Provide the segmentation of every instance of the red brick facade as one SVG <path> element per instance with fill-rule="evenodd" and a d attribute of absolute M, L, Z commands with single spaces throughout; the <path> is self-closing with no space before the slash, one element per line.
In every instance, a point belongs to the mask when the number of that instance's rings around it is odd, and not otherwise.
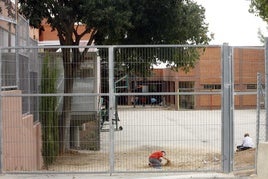
<path fill-rule="evenodd" d="M 189 90 L 193 92 L 220 92 L 221 86 L 222 73 L 221 66 L 221 47 L 210 47 L 205 50 L 204 55 L 201 55 L 200 59 L 195 68 L 188 73 L 184 73 L 183 71 L 176 72 L 169 69 L 158 69 L 154 70 L 154 79 L 160 80 L 166 84 L 172 84 L 166 88 L 166 92 L 176 92 L 182 87 L 178 86 L 187 82 L 194 84 L 192 85 Z M 258 72 L 264 75 L 264 48 L 256 48 L 250 47 L 246 48 L 238 47 L 233 49 L 234 80 L 234 84 L 235 92 L 251 92 L 256 91 L 257 77 Z M 194 95 L 192 99 L 194 104 L 191 104 L 191 107 L 184 106 L 184 108 L 207 109 L 217 109 L 221 107 L 221 94 L 208 94 L 206 95 Z M 256 95 L 249 94 L 245 95 L 235 95 L 235 99 L 234 103 L 236 108 L 245 108 L 249 107 L 251 108 L 256 106 Z M 175 99 L 169 99 L 171 100 L 166 102 L 171 105 L 175 105 L 176 108 L 180 108 L 182 102 L 177 98 L 181 98 L 176 96 Z"/>

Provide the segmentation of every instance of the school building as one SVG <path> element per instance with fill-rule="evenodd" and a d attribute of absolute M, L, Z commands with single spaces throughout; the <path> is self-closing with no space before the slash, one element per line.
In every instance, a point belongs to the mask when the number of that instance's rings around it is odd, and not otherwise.
<path fill-rule="evenodd" d="M 168 68 L 154 69 L 153 76 L 146 79 L 146 81 L 141 80 L 137 82 L 138 85 L 148 90 L 145 92 L 189 92 L 194 94 L 178 95 L 165 95 L 165 103 L 169 106 L 173 106 L 177 109 L 221 109 L 221 90 L 222 86 L 221 81 L 222 77 L 221 46 L 212 46 L 207 48 L 201 56 L 194 69 L 190 70 L 190 72 L 186 73 L 182 71 L 177 72 Z M 234 87 L 235 94 L 234 101 L 235 108 L 239 109 L 252 108 L 256 108 L 257 96 L 253 93 L 257 91 L 257 73 L 264 75 L 265 68 L 264 67 L 264 47 L 233 47 L 233 65 Z M 142 88 L 141 90 L 138 92 L 142 92 Z M 159 101 L 161 101 L 159 96 Z"/>
<path fill-rule="evenodd" d="M 135 80 L 135 84 L 142 87 L 140 93 L 143 89 L 147 92 L 212 92 L 211 94 L 176 95 L 169 95 L 165 96 L 165 103 L 170 106 L 172 106 L 177 109 L 219 109 L 221 106 L 221 81 L 222 77 L 221 56 L 221 46 L 208 46 L 196 64 L 195 68 L 186 73 L 180 70 L 178 72 L 174 71 L 169 68 L 154 69 L 151 77 L 145 78 L 138 78 Z M 242 91 L 245 95 L 235 95 L 234 101 L 235 107 L 240 109 L 247 108 L 256 108 L 256 94 L 252 94 L 252 92 L 256 92 L 257 88 L 257 73 L 260 73 L 264 75 L 265 70 L 264 65 L 265 64 L 264 57 L 264 47 L 244 47 L 233 47 L 233 65 L 234 87 L 234 91 L 238 94 Z M 51 27 L 44 22 L 43 23 L 43 29 L 39 31 L 39 45 L 55 45 L 59 43 L 56 31 L 51 31 Z M 119 105 L 129 105 L 130 103 L 129 97 L 119 97 Z M 85 43 L 89 37 L 89 34 L 81 40 L 81 45 L 86 45 Z M 130 83 L 130 88 L 135 89 L 134 82 L 133 79 Z M 83 26 L 81 27 L 80 31 L 83 31 Z M 160 97 L 158 95 L 159 101 L 161 101 Z M 217 95 L 213 92 L 218 92 Z"/>

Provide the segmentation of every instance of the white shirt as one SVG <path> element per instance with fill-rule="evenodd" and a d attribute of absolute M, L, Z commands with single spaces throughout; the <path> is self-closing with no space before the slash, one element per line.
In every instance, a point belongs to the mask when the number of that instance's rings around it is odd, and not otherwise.
<path fill-rule="evenodd" d="M 248 137 L 244 137 L 242 145 L 244 147 L 253 147 L 254 145 L 251 137 L 247 136 Z"/>

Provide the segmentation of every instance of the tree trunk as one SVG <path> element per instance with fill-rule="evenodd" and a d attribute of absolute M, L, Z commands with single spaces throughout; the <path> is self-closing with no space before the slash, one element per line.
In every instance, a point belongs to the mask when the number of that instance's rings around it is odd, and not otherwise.
<path fill-rule="evenodd" d="M 69 94 L 73 93 L 74 75 L 79 68 L 84 59 L 84 54 L 87 52 L 88 48 L 85 48 L 84 53 L 80 54 L 79 49 L 77 48 L 73 48 L 72 51 L 72 59 L 71 56 L 71 49 L 69 48 L 62 48 L 63 61 L 64 73 L 64 94 Z M 70 130 L 72 108 L 72 96 L 64 96 L 63 99 L 63 105 L 61 118 L 59 122 L 59 128 L 60 148 L 60 154 L 61 154 L 70 149 Z M 72 39 L 72 31 L 65 34 L 66 39 L 63 35 L 61 35 L 65 33 L 58 33 L 61 46 L 62 45 L 79 45 L 79 40 L 77 40 L 75 44 Z M 88 44 L 92 44 L 91 43 L 93 39 L 93 35 L 89 40 Z M 72 28 L 69 29 L 73 29 L 74 23 L 72 23 L 68 26 Z M 60 32 L 61 28 L 57 28 L 58 32 Z M 80 36 L 79 39 L 81 38 Z"/>

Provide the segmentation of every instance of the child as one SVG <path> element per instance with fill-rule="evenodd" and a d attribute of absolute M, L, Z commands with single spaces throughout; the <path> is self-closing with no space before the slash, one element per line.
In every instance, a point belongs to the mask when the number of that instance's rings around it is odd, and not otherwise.
<path fill-rule="evenodd" d="M 161 169 L 162 163 L 161 164 L 162 158 L 168 161 L 170 160 L 168 159 L 165 157 L 163 157 L 167 154 L 166 153 L 165 151 L 156 151 L 152 153 L 149 157 L 149 166 L 152 166 L 154 168 Z"/>
<path fill-rule="evenodd" d="M 253 148 L 253 144 L 254 145 L 251 136 L 250 138 L 248 133 L 245 133 L 244 136 L 244 138 L 241 145 L 237 146 L 237 151 L 247 150 L 248 149 Z"/>

